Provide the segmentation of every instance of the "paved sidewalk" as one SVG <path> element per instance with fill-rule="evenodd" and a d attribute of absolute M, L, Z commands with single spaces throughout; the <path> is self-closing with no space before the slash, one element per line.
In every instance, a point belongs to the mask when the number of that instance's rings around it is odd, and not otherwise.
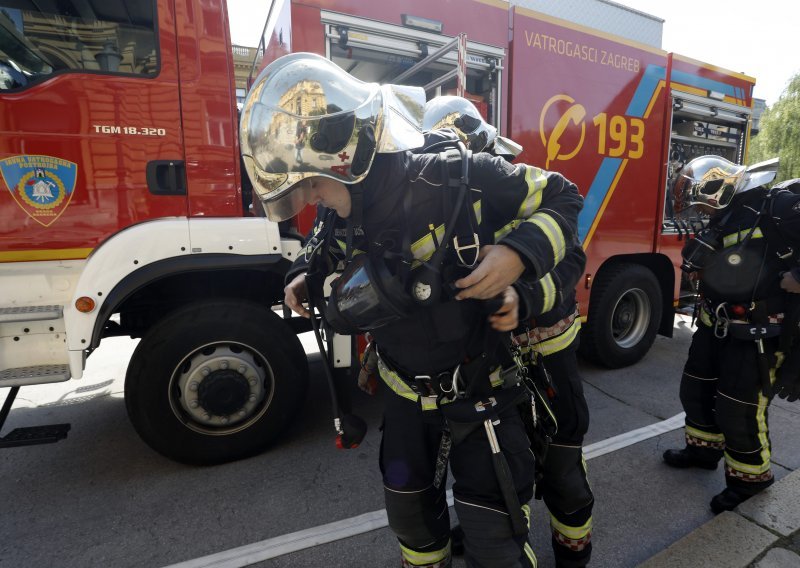
<path fill-rule="evenodd" d="M 640 568 L 800 568 L 800 469 L 788 475 L 760 494 L 748 500 L 732 512 L 724 512 L 640 565 Z"/>

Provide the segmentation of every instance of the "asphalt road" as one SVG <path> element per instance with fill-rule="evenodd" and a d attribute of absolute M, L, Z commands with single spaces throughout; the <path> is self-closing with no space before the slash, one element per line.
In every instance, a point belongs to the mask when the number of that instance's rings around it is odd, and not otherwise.
<path fill-rule="evenodd" d="M 0 450 L 0 488 L 4 500 L 0 509 L 0 568 L 164 567 L 178 563 L 185 568 L 246 566 L 277 567 L 397 567 L 399 557 L 391 533 L 385 526 L 343 538 L 337 537 L 381 524 L 383 498 L 378 467 L 380 401 L 354 389 L 354 405 L 371 427 L 363 444 L 353 451 L 335 450 L 327 393 L 318 355 L 312 355 L 312 388 L 302 412 L 277 446 L 255 458 L 213 467 L 192 467 L 174 463 L 153 452 L 139 439 L 128 421 L 122 396 L 125 365 L 136 342 L 119 338 L 107 340 L 88 360 L 86 376 L 79 381 L 22 388 L 3 433 L 15 427 L 64 422 L 73 424 L 68 438 L 55 444 Z M 712 518 L 707 501 L 723 487 L 722 472 L 670 471 L 659 458 L 665 448 L 682 445 L 682 431 L 674 429 L 622 447 L 604 448 L 607 440 L 670 419 L 681 412 L 678 395 L 680 372 L 691 334 L 686 317 L 677 320 L 674 339 L 659 338 L 645 360 L 627 369 L 612 371 L 581 365 L 592 418 L 587 441 L 589 475 L 596 497 L 593 567 L 633 567 Z M 800 466 L 800 406 L 778 401 L 770 408 L 774 469 L 778 479 Z M 542 568 L 553 566 L 545 509 L 534 502 L 534 545 Z M 328 540 L 333 541 L 274 557 L 293 542 L 301 546 Z"/>

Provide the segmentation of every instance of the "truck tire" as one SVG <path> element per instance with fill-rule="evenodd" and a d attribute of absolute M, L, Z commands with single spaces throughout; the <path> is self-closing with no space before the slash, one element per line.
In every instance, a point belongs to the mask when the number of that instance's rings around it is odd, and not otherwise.
<path fill-rule="evenodd" d="M 662 304 L 661 289 L 655 275 L 644 266 L 630 263 L 622 263 L 612 266 L 600 274 L 593 286 L 587 323 L 583 327 L 581 332 L 580 353 L 589 360 L 610 368 L 619 368 L 634 364 L 646 354 L 654 342 L 662 315 Z"/>
<path fill-rule="evenodd" d="M 295 414 L 306 393 L 308 384 L 308 362 L 300 341 L 283 320 L 269 309 L 253 303 L 234 300 L 221 300 L 213 302 L 195 303 L 178 309 L 153 326 L 140 342 L 131 359 L 125 381 L 125 399 L 128 415 L 136 431 L 149 446 L 166 457 L 189 464 L 215 464 L 239 459 L 261 452 L 277 438 Z"/>

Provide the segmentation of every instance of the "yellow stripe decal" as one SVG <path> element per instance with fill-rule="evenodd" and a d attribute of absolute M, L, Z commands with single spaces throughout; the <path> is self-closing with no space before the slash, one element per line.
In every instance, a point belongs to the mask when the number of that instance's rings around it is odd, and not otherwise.
<path fill-rule="evenodd" d="M 78 260 L 87 258 L 93 250 L 92 248 L 73 248 L 71 249 L 57 249 L 35 250 L 16 251 L 0 252 L 0 262 L 16 262 L 37 261 L 60 260 Z"/>

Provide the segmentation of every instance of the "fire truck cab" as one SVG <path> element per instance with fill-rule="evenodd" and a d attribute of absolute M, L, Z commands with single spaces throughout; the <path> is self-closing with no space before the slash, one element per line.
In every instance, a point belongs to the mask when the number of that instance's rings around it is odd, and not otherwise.
<path fill-rule="evenodd" d="M 292 417 L 304 397 L 308 376 L 306 356 L 291 324 L 271 309 L 283 298 L 283 274 L 301 247 L 298 238 L 262 217 L 250 216 L 250 198 L 242 189 L 230 37 L 225 5 L 220 1 L 174 0 L 123 0 L 55 1 L 1 0 L 0 11 L 0 243 L 0 387 L 10 387 L 0 420 L 0 428 L 20 387 L 81 378 L 86 358 L 106 336 L 142 337 L 128 367 L 124 399 L 131 421 L 144 440 L 162 454 L 185 462 L 212 463 L 239 458 L 264 448 Z M 0 446 L 47 442 L 64 437 L 69 425 L 20 429 L 1 438 Z"/>

